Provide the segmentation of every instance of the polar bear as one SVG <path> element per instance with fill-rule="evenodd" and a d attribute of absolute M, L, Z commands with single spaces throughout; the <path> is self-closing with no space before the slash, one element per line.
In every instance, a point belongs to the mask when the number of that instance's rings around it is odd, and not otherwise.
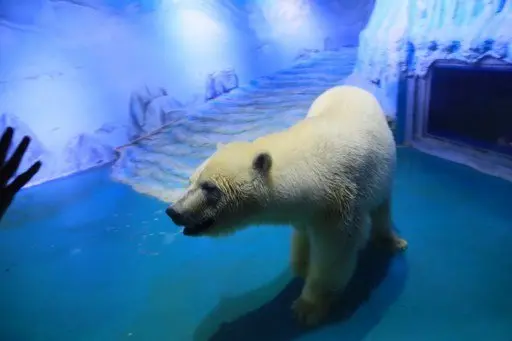
<path fill-rule="evenodd" d="M 370 238 L 393 251 L 404 250 L 408 243 L 394 232 L 391 221 L 391 188 L 396 156 L 396 146 L 384 114 L 378 102 L 371 93 L 353 86 L 337 86 L 322 93 L 311 105 L 307 117 L 286 130 L 261 137 L 251 142 L 234 142 L 218 147 L 217 151 L 199 167 L 190 179 L 190 185 L 181 198 L 165 210 L 176 225 L 183 226 L 183 234 L 189 236 L 225 236 L 250 225 L 290 225 L 294 228 L 291 244 L 291 266 L 295 273 L 305 280 L 301 295 L 291 306 L 298 319 L 306 325 L 314 326 L 325 318 L 338 294 L 344 290 L 354 272 L 359 251 Z"/>

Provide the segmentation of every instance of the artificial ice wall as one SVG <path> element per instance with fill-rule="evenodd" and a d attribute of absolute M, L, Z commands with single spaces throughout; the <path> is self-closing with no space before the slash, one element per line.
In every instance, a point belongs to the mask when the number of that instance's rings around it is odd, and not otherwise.
<path fill-rule="evenodd" d="M 88 168 L 115 159 L 114 148 L 134 140 L 171 121 L 175 115 L 185 115 L 196 107 L 250 80 L 288 66 L 297 58 L 313 51 L 331 50 L 343 46 L 359 46 L 357 63 L 353 74 L 344 82 L 368 88 L 389 105 L 388 114 L 395 112 L 400 73 L 422 76 L 435 59 L 456 59 L 473 62 L 487 55 L 512 62 L 512 0 L 22 0 L 0 0 L 0 130 L 8 124 L 18 129 L 16 137 L 27 134 L 35 139 L 24 165 L 40 157 L 45 165 L 32 184 Z"/>
<path fill-rule="evenodd" d="M 470 63 L 474 63 L 486 57 L 496 58 L 512 64 L 512 0 L 377 0 L 369 23 L 361 33 L 357 64 L 354 73 L 351 77 L 362 84 L 373 84 L 383 96 L 396 106 L 391 111 L 396 111 L 400 74 L 413 77 L 424 77 L 434 60 L 449 59 Z"/>
<path fill-rule="evenodd" d="M 229 91 L 254 78 L 271 73 L 290 64 L 299 56 L 312 50 L 334 49 L 339 46 L 356 45 L 360 31 L 365 27 L 373 8 L 374 0 L 311 1 L 307 0 L 22 0 L 0 0 L 0 130 L 9 125 L 17 129 L 16 140 L 26 133 L 34 138 L 24 166 L 41 157 L 44 167 L 32 182 L 33 184 L 88 168 L 115 159 L 114 148 L 134 140 L 166 124 L 176 115 L 185 115 L 196 106 Z"/>

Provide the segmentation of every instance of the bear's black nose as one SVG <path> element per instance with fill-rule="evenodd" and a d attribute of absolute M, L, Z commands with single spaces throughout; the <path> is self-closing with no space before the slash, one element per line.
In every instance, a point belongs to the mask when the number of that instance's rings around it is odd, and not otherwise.
<path fill-rule="evenodd" d="M 185 223 L 183 215 L 181 214 L 177 211 L 171 206 L 170 206 L 166 209 L 166 213 L 177 226 L 183 226 Z"/>

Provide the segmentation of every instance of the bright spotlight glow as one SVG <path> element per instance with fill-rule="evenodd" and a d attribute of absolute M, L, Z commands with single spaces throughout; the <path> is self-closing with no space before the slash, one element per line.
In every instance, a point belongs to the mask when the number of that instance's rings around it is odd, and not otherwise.
<path fill-rule="evenodd" d="M 221 39 L 224 32 L 219 24 L 210 18 L 206 14 L 196 10 L 189 10 L 185 9 L 178 12 L 178 25 L 181 30 L 179 31 L 183 41 L 187 41 L 190 49 L 190 47 L 194 47 L 197 51 L 204 48 L 212 47 L 217 40 Z"/>
<path fill-rule="evenodd" d="M 216 7 L 200 8 L 191 8 L 191 2 L 175 7 L 161 17 L 165 32 L 164 44 L 166 45 L 167 54 L 174 59 L 174 64 L 183 66 L 179 71 L 181 77 L 180 82 L 182 88 L 195 89 L 202 92 L 207 73 L 221 70 L 232 66 L 233 58 L 233 52 L 236 48 L 230 38 L 230 34 L 227 24 L 216 20 L 219 16 Z"/>
<path fill-rule="evenodd" d="M 264 18 L 268 23 L 272 32 L 273 39 L 280 45 L 286 46 L 290 48 L 297 47 L 317 47 L 319 42 L 323 42 L 315 15 L 309 1 L 305 0 L 282 0 L 278 1 L 272 0 L 268 0 L 261 3 L 261 8 Z"/>

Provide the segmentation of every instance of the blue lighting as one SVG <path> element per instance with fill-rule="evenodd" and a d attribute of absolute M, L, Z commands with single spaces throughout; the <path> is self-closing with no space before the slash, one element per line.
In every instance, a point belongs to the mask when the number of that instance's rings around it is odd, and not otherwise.
<path fill-rule="evenodd" d="M 511 221 L 511 183 L 401 145 L 393 181 L 392 221 L 410 246 L 405 254 L 391 255 L 372 246 L 365 250 L 354 280 L 327 324 L 314 329 L 302 328 L 293 317 L 290 307 L 304 286 L 301 280 L 291 280 L 289 227 L 250 228 L 227 238 L 186 238 L 164 211 L 188 185 L 191 174 L 221 143 L 249 140 L 287 128 L 302 119 L 317 96 L 330 87 L 342 84 L 356 85 L 372 92 L 380 103 L 399 143 L 405 141 L 410 115 L 405 115 L 412 82 L 434 73 L 429 92 L 429 121 L 425 130 L 436 137 L 512 156 L 511 74 L 512 56 L 512 0 L 0 0 L 0 132 L 9 125 L 15 128 L 14 143 L 29 134 L 33 139 L 20 170 L 41 158 L 43 167 L 26 189 L 19 193 L 0 225 L 0 340 L 102 341 L 219 340 L 229 341 L 420 340 L 510 341 L 512 322 Z M 503 69 L 475 69 L 474 64 L 487 58 L 503 64 Z M 493 165 L 481 168 L 494 175 L 512 175 L 508 167 Z M 461 62 L 464 66 L 437 67 L 439 60 Z M 480 161 L 471 155 L 473 166 Z"/>

